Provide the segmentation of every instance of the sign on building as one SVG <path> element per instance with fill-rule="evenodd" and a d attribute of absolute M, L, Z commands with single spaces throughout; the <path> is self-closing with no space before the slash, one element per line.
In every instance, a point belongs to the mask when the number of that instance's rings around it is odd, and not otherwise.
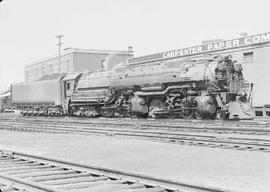
<path fill-rule="evenodd" d="M 253 45 L 270 42 L 270 32 L 266 33 L 250 36 L 238 38 L 235 39 L 216 42 L 201 45 L 180 49 L 178 49 L 161 53 L 146 56 L 128 59 L 130 64 L 143 62 L 150 61 L 154 61 L 158 60 L 174 58 L 178 57 L 194 55 L 197 54 L 223 50 L 247 46 Z"/>

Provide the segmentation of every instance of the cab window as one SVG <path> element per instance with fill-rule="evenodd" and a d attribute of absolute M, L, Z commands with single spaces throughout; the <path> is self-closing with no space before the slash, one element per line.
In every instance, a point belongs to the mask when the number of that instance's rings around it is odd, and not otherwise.
<path fill-rule="evenodd" d="M 70 83 L 68 83 L 66 84 L 67 90 L 70 90 Z"/>

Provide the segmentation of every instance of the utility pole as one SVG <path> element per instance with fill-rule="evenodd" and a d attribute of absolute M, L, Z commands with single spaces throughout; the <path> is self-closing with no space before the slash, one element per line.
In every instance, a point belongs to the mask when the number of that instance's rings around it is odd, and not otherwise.
<path fill-rule="evenodd" d="M 59 66 L 58 72 L 60 75 L 61 61 L 61 45 L 64 43 L 61 42 L 61 38 L 65 36 L 63 35 L 59 35 L 55 37 L 58 38 L 58 44 L 57 45 L 59 49 L 58 52 L 58 66 L 59 64 L 58 68 Z"/>

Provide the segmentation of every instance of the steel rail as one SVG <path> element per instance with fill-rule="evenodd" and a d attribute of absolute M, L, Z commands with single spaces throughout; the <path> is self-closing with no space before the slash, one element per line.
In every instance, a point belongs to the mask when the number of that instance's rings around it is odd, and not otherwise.
<path fill-rule="evenodd" d="M 190 123 L 206 123 L 210 125 L 211 124 L 220 124 L 228 126 L 228 125 L 247 126 L 251 126 L 256 125 L 264 127 L 268 126 L 269 128 L 270 124 L 270 119 L 268 118 L 269 119 L 264 118 L 264 119 L 244 120 L 236 121 L 232 121 L 224 120 L 226 121 L 216 120 L 200 120 L 192 119 L 188 120 L 182 119 L 140 119 L 140 121 L 145 122 L 153 121 L 158 122 L 163 122 L 164 124 L 164 120 L 168 123 L 175 123 L 177 124 L 185 122 Z M 39 119 L 49 118 L 54 119 L 63 119 L 67 122 L 67 119 L 73 120 L 88 121 L 98 120 L 102 118 L 77 117 L 71 116 L 69 116 L 49 117 L 51 116 L 29 116 L 13 115 L 11 114 L 7 116 L 5 115 L 0 117 L 3 119 L 30 119 L 34 118 Z M 103 118 L 101 119 L 104 120 L 113 120 L 111 121 L 119 120 L 123 120 L 127 119 L 132 121 L 133 120 L 138 120 L 135 118 Z"/>
<path fill-rule="evenodd" d="M 6 175 L 7 174 L 1 174 L 0 172 L 0 178 L 4 179 L 11 182 L 13 186 L 15 184 L 20 186 L 16 187 L 24 191 L 26 190 L 29 191 L 29 188 L 33 190 L 33 191 L 40 190 L 38 191 L 49 192 L 62 192 L 64 191 L 60 190 L 53 189 L 47 186 L 40 184 L 35 183 L 30 181 L 28 181 L 18 178 Z M 2 191 L 1 188 L 0 191 Z"/>
<path fill-rule="evenodd" d="M 228 125 L 228 124 L 222 122 L 206 123 L 203 121 L 197 122 L 191 122 L 193 121 L 188 122 L 184 121 L 184 124 L 181 120 L 177 123 L 168 123 L 170 122 L 157 123 L 156 121 L 148 120 L 134 120 L 130 119 L 126 120 L 113 119 L 115 120 L 107 119 L 91 119 L 91 121 L 85 121 L 65 119 L 62 121 L 56 118 L 46 118 L 34 117 L 30 119 L 30 117 L 22 118 L 16 120 L 25 121 L 31 121 L 37 123 L 44 123 L 51 122 L 61 124 L 59 123 L 66 124 L 70 124 L 74 123 L 78 124 L 93 125 L 116 126 L 133 127 L 138 125 L 145 128 L 162 128 L 165 126 L 170 129 L 185 129 L 217 131 L 224 131 L 239 132 L 243 133 L 248 132 L 259 133 L 263 134 L 268 133 L 270 134 L 270 129 L 264 125 L 257 124 L 256 126 L 261 126 L 259 127 L 254 127 L 249 126 L 240 124 L 232 124 Z"/>
<path fill-rule="evenodd" d="M 67 121 L 63 121 L 55 120 L 57 121 L 51 120 L 47 120 L 43 119 L 38 121 L 34 120 L 22 121 L 27 122 L 38 124 L 45 124 L 49 122 L 56 124 L 64 124 L 62 125 L 71 124 L 75 124 L 95 126 L 113 127 L 117 126 L 118 127 L 131 127 L 135 128 L 140 127 L 143 129 L 161 129 L 178 131 L 193 132 L 205 132 L 224 133 L 228 133 L 228 134 L 232 133 L 236 134 L 261 135 L 269 135 L 270 133 L 270 129 L 268 128 L 242 128 L 238 127 L 234 128 L 222 127 L 217 127 L 202 125 L 191 125 L 193 124 L 185 125 L 180 125 L 152 124 L 149 123 L 145 124 L 137 121 L 129 124 L 125 122 L 124 123 L 112 122 L 111 121 L 107 122 L 101 121 L 103 122 L 91 122 L 71 121 L 73 122 Z"/>
<path fill-rule="evenodd" d="M 123 171 L 105 168 L 79 163 L 75 163 L 70 161 L 57 159 L 54 158 L 44 157 L 37 155 L 30 154 L 12 151 L 8 151 L 7 154 L 12 154 L 12 156 L 21 159 L 25 159 L 36 162 L 41 163 L 51 164 L 55 166 L 60 166 L 66 169 L 70 169 L 85 172 L 96 175 L 104 175 L 107 177 L 115 179 L 120 179 L 131 182 L 135 183 L 139 182 L 147 186 L 164 188 L 168 192 L 176 191 L 195 192 L 231 192 L 230 190 L 215 188 L 206 186 L 191 184 L 184 182 L 177 181 L 149 176 Z M 25 179 L 15 179 L 12 177 L 7 177 L 4 175 L 2 176 L 5 177 L 16 182 L 24 183 L 33 187 L 37 185 L 42 190 L 50 192 L 54 192 L 59 191 L 49 187 L 48 187 L 43 184 L 33 182 L 25 181 Z M 1 151 L 5 154 L 6 152 Z M 1 173 L 0 177 L 3 175 Z"/>
<path fill-rule="evenodd" d="M 202 123 L 212 125 L 210 124 L 215 124 L 226 125 L 226 126 L 230 125 L 235 126 L 233 125 L 242 126 L 250 126 L 257 125 L 265 127 L 266 126 L 270 126 L 270 121 L 260 120 L 251 120 L 231 121 L 211 120 L 199 120 L 193 119 L 189 120 L 181 119 L 140 119 L 141 122 L 149 122 L 151 121 L 176 124 L 183 123 Z M 118 120 L 116 121 L 124 121 L 126 120 L 131 121 L 135 121 L 138 119 L 134 118 L 89 118 L 85 117 L 61 116 L 57 117 L 43 116 L 27 116 L 13 115 L 15 116 L 2 117 L 1 115 L 1 119 L 7 119 L 5 120 L 12 119 L 34 119 L 32 118 L 39 119 L 49 119 L 47 118 L 61 120 L 68 121 L 66 120 L 77 121 L 84 121 L 86 122 L 90 120 L 91 121 L 97 121 L 101 120 L 112 121 Z"/>
<path fill-rule="evenodd" d="M 134 137 L 147 139 L 160 140 L 164 141 L 177 143 L 182 144 L 189 144 L 205 146 L 205 144 L 209 145 L 213 144 L 219 147 L 226 148 L 230 145 L 233 149 L 250 150 L 254 150 L 268 152 L 270 151 L 270 140 L 249 138 L 239 138 L 233 137 L 223 138 L 211 136 L 203 135 L 205 136 L 199 135 L 183 134 L 175 133 L 161 132 L 157 132 L 142 130 L 127 130 L 96 128 L 89 128 L 79 129 L 75 126 L 71 126 L 62 128 L 62 127 L 59 128 L 60 125 L 47 125 L 40 128 L 38 125 L 28 125 L 23 124 L 24 127 L 17 127 L 22 125 L 15 123 L 17 126 L 12 129 L 19 130 L 28 131 L 30 130 L 35 131 L 39 130 L 46 132 L 69 133 L 81 133 L 109 135 L 117 136 Z M 12 127 L 12 124 L 8 124 L 7 126 Z M 241 148 L 241 146 L 245 146 L 247 148 Z"/>
<path fill-rule="evenodd" d="M 186 133 L 170 132 L 162 130 L 163 131 L 157 130 L 153 130 L 151 131 L 143 129 L 124 129 L 118 128 L 118 129 L 98 127 L 97 126 L 91 127 L 86 127 L 80 126 L 80 127 L 73 125 L 66 125 L 63 127 L 60 125 L 48 124 L 44 124 L 42 128 L 40 128 L 36 125 L 27 124 L 19 123 L 13 123 L 13 127 L 15 125 L 27 125 L 31 128 L 40 129 L 44 129 L 46 125 L 46 130 L 57 130 L 83 132 L 98 131 L 102 130 L 109 132 L 111 132 L 138 133 L 155 134 L 160 135 L 179 136 L 189 136 L 193 137 L 210 138 L 214 139 L 217 138 L 213 135 L 215 134 L 209 135 L 189 134 Z M 249 141 L 268 142 L 270 143 L 270 139 L 268 140 L 264 139 L 248 138 L 230 137 L 226 137 L 227 139 L 240 140 Z M 0 121 L 0 125 L 4 125 Z M 220 134 L 218 134 L 218 138 L 220 138 Z M 11 126 L 11 124 L 8 125 Z"/>

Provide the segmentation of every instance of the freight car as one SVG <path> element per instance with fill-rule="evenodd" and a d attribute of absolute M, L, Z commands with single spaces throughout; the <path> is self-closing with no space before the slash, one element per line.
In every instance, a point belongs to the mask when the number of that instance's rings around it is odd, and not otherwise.
<path fill-rule="evenodd" d="M 250 99 L 251 91 L 247 92 L 242 71 L 242 66 L 233 61 L 231 56 L 222 57 L 218 57 L 193 61 L 187 61 L 179 63 L 164 63 L 166 62 L 142 65 L 131 65 L 125 64 L 119 65 L 108 71 L 102 71 L 94 73 L 79 73 L 65 76 L 53 81 L 40 81 L 29 83 L 18 84 L 12 86 L 12 99 L 17 108 L 21 109 L 23 114 L 56 115 L 60 115 L 65 114 L 79 116 L 89 116 L 93 117 L 97 116 L 114 117 L 139 116 L 161 118 L 182 118 L 189 119 L 193 118 L 244 119 L 248 119 L 253 118 L 254 114 L 251 106 Z"/>

